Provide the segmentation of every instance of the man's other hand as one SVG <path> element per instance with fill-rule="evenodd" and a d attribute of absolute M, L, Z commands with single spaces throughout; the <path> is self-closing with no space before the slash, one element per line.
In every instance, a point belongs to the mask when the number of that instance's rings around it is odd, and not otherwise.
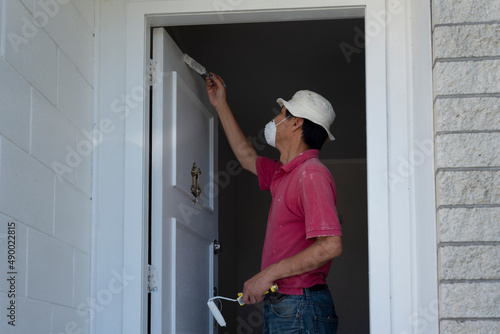
<path fill-rule="evenodd" d="M 245 282 L 244 285 L 242 300 L 245 304 L 253 304 L 261 302 L 264 298 L 266 291 L 268 291 L 273 284 L 273 280 L 268 278 L 266 274 L 266 271 L 262 271 Z"/>

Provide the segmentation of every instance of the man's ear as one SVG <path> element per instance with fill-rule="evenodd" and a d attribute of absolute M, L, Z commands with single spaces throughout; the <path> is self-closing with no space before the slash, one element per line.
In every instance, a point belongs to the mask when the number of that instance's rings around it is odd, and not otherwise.
<path fill-rule="evenodd" d="M 301 129 L 304 122 L 304 119 L 299 117 L 294 117 L 292 125 L 292 131 L 295 131 Z"/>

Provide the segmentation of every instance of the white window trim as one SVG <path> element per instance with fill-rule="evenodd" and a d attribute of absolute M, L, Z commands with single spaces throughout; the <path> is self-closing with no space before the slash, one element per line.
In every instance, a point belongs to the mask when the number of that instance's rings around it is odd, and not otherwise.
<path fill-rule="evenodd" d="M 371 14 L 386 12 L 385 0 L 337 0 L 333 6 L 331 1 L 318 0 L 302 1 L 287 1 L 285 9 L 280 1 L 259 0 L 242 2 L 233 10 L 222 13 L 214 11 L 213 2 L 197 1 L 182 1 L 132 2 L 127 4 L 126 91 L 130 92 L 137 87 L 148 87 L 145 74 L 150 26 L 221 23 L 221 17 L 227 22 L 277 21 L 287 19 L 310 19 L 366 16 L 365 26 L 379 24 L 380 32 L 372 36 L 366 46 L 368 199 L 370 295 L 370 327 L 372 333 L 438 333 L 438 316 L 434 311 L 437 300 L 436 239 L 434 192 L 433 153 L 426 153 L 424 161 L 410 166 L 409 172 L 390 189 L 389 178 L 400 170 L 402 162 L 410 160 L 420 148 L 422 141 L 432 138 L 432 94 L 430 20 L 430 4 L 425 1 L 387 0 L 387 6 L 398 2 L 403 8 L 402 14 L 393 16 L 389 24 L 382 24 Z M 146 276 L 147 256 L 146 192 L 147 155 L 146 136 L 148 102 L 146 98 L 144 103 L 134 108 L 128 106 L 125 130 L 124 271 L 141 279 L 133 280 L 123 292 L 123 333 L 146 333 Z"/>

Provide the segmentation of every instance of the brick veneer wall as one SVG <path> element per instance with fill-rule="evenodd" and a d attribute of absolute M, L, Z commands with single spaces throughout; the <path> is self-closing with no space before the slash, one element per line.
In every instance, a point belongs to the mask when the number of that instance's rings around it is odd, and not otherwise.
<path fill-rule="evenodd" d="M 435 132 L 438 251 L 440 334 L 476 333 L 500 333 L 500 0 L 432 0 L 433 36 L 433 60 Z"/>

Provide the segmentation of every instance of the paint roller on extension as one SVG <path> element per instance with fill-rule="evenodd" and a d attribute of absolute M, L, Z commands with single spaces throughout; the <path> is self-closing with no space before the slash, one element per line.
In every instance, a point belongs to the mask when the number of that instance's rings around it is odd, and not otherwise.
<path fill-rule="evenodd" d="M 236 299 L 232 299 L 220 296 L 213 297 L 208 300 L 207 304 L 214 317 L 218 323 L 221 327 L 225 327 L 226 323 L 219 308 L 215 305 L 214 300 L 216 299 L 220 299 L 232 301 L 237 301 L 241 307 L 242 306 L 246 304 L 244 303 L 243 303 L 241 299 L 243 295 L 242 293 L 238 293 L 238 298 Z M 279 289 L 277 284 L 273 284 L 269 290 L 264 293 L 266 294 L 270 292 L 275 292 Z"/>
<path fill-rule="evenodd" d="M 188 55 L 184 53 L 183 59 L 186 64 L 191 68 L 204 77 L 208 77 L 212 80 L 213 80 L 213 76 L 200 64 L 195 60 Z M 226 87 L 226 86 L 223 82 L 224 87 Z"/>

